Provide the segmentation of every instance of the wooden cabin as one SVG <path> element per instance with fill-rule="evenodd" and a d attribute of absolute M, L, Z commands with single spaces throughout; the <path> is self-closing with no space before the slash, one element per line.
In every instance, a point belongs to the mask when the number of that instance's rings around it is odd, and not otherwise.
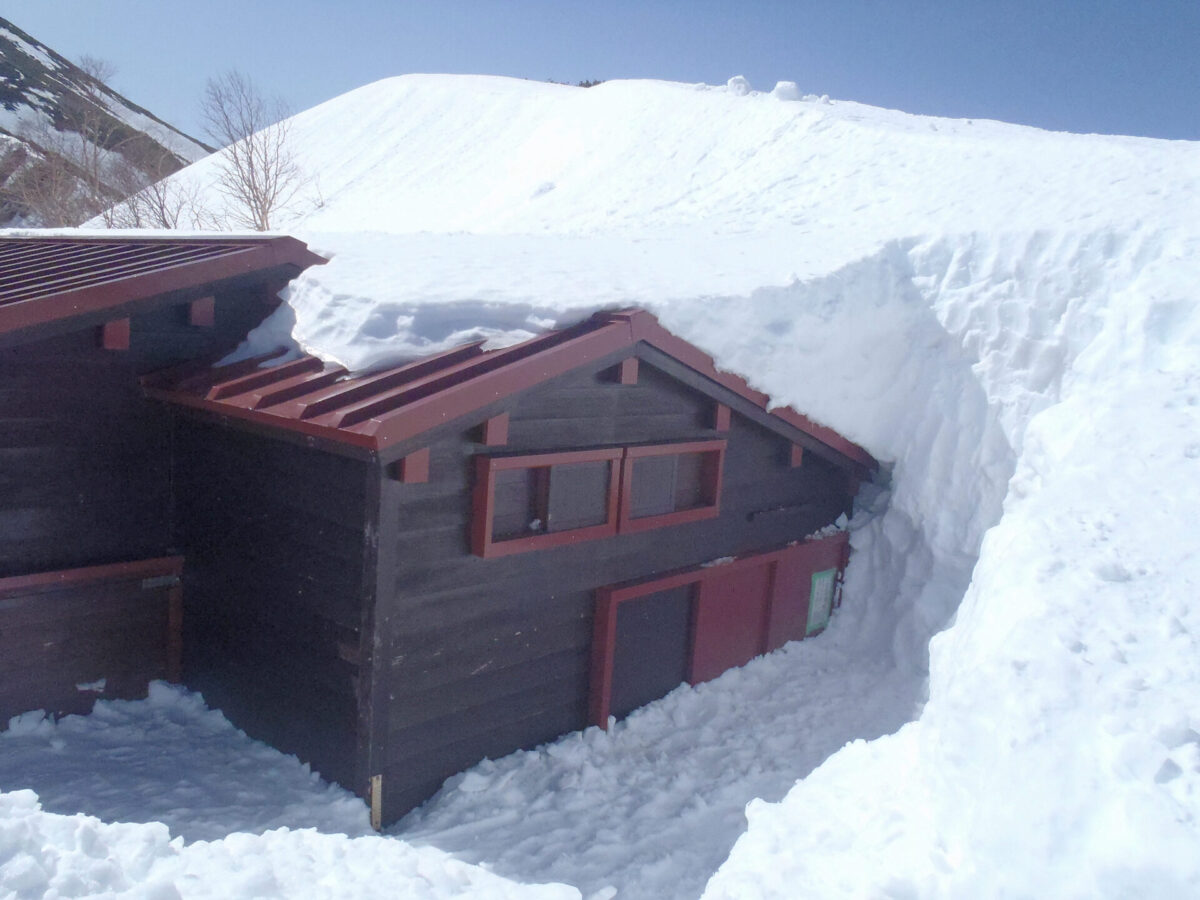
<path fill-rule="evenodd" d="M 243 728 L 368 799 L 376 826 L 392 822 L 436 792 L 446 777 L 472 765 L 629 712 L 686 682 L 697 683 L 824 627 L 838 599 L 847 535 L 814 536 L 848 513 L 858 484 L 876 465 L 861 448 L 789 409 L 767 409 L 767 399 L 641 311 L 610 312 L 499 351 L 472 344 L 361 376 L 309 357 L 280 362 L 278 356 L 213 366 L 214 348 L 244 334 L 267 310 L 281 277 L 319 260 L 295 241 L 274 245 L 278 263 L 238 283 L 202 282 L 57 320 L 61 331 L 45 337 L 33 312 L 46 297 L 26 297 L 26 316 L 6 329 L 6 292 L 0 289 L 0 367 L 23 380 L 0 390 L 0 417 L 17 421 L 31 408 L 63 427 L 0 450 L 0 478 L 6 486 L 27 483 L 33 458 L 42 479 L 27 501 L 2 500 L 4 563 L 18 594 L 10 608 L 0 578 L 0 644 L 32 646 L 24 630 L 41 628 L 81 647 L 91 641 L 75 631 L 93 607 L 122 618 L 130 606 L 104 606 L 122 590 L 75 589 L 62 617 L 20 579 L 58 579 L 47 570 L 156 561 L 163 569 L 126 583 L 162 594 L 144 634 L 169 636 L 136 666 L 108 652 L 103 665 L 135 667 L 142 680 L 175 673 Z M 70 669 L 48 696 L 77 700 L 75 686 L 109 677 L 55 644 L 39 662 L 45 672 Z M 0 660 L 0 713 L 44 705 L 61 712 L 78 706 L 34 699 L 33 683 Z M 81 469 L 104 472 L 96 502 L 74 508 L 76 486 L 94 483 Z M 72 391 L 71 359 L 97 374 Z M 89 434 L 97 434 L 95 459 L 80 459 Z M 12 243 L 0 239 L 0 276 Z M 25 523 L 36 524 L 41 544 L 24 536 Z M 37 391 L 47 378 L 58 387 L 51 397 Z M 277 239 L 245 239 L 261 249 Z"/>

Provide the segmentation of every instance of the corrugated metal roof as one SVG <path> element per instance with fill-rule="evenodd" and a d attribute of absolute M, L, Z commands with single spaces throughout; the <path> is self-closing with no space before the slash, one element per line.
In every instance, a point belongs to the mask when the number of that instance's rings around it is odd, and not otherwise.
<path fill-rule="evenodd" d="M 644 341 L 758 407 L 785 432 L 800 431 L 862 467 L 874 468 L 877 464 L 862 448 L 791 410 L 766 410 L 767 397 L 749 387 L 743 379 L 717 370 L 708 356 L 665 330 L 652 315 L 641 311 L 599 314 L 574 327 L 546 333 L 509 348 L 484 352 L 481 343 L 469 344 L 379 372 L 352 377 L 344 368 L 309 357 L 270 366 L 283 352 L 218 368 L 155 374 L 143 380 L 148 393 L 160 399 L 271 429 L 278 429 L 378 452 L 582 365 Z"/>
<path fill-rule="evenodd" d="M 94 237 L 21 237 L 0 237 L 0 333 L 93 312 L 158 295 L 288 264 L 298 270 L 326 260 L 308 251 L 303 243 L 289 237 Z"/>

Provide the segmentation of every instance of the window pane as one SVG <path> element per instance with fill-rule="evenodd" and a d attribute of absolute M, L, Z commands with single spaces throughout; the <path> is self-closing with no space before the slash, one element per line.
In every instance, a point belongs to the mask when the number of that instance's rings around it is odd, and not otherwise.
<path fill-rule="evenodd" d="M 633 459 L 633 478 L 630 514 L 631 518 L 639 518 L 673 512 L 675 508 L 675 484 L 676 456 L 652 456 Z"/>
<path fill-rule="evenodd" d="M 543 469 L 528 468 L 503 470 L 495 472 L 493 530 L 493 540 L 501 540 L 539 533 L 545 530 L 544 514 L 539 510 L 539 490 Z"/>
<path fill-rule="evenodd" d="M 830 619 L 835 592 L 837 569 L 829 569 L 812 574 L 806 634 L 811 635 L 824 629 Z"/>
<path fill-rule="evenodd" d="M 677 457 L 675 485 L 675 510 L 682 510 L 711 505 L 703 490 L 703 478 L 704 454 L 696 453 L 687 453 Z"/>
<path fill-rule="evenodd" d="M 611 470 L 610 461 L 604 461 L 555 465 L 550 470 L 548 513 L 549 531 L 556 532 L 603 524 L 608 520 L 608 499 Z"/>

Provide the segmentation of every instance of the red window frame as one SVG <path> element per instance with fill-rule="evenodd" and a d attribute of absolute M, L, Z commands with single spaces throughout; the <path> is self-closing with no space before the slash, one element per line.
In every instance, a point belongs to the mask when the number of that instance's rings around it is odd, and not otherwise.
<path fill-rule="evenodd" d="M 486 559 L 613 536 L 619 533 L 631 533 L 714 518 L 719 515 L 726 439 L 630 447 L 617 447 L 508 456 L 479 455 L 474 458 L 474 482 L 472 500 L 471 544 L 473 553 Z M 606 521 L 600 525 L 502 540 L 493 538 L 496 473 L 507 470 L 541 468 L 564 464 L 605 461 L 611 462 Z M 701 492 L 710 501 L 702 506 L 639 518 L 631 517 L 634 460 L 648 457 L 690 454 L 705 454 L 701 472 Z"/>
<path fill-rule="evenodd" d="M 705 441 L 631 447 L 625 449 L 622 468 L 621 501 L 619 529 L 620 533 L 634 533 L 662 527 L 710 519 L 719 516 L 724 456 L 727 442 L 723 439 Z M 631 517 L 634 460 L 660 456 L 692 454 L 704 454 L 701 472 L 701 491 L 708 500 L 705 505 L 656 515 L 637 518 Z"/>
<path fill-rule="evenodd" d="M 555 452 L 516 456 L 476 455 L 472 510 L 472 551 L 480 557 L 493 558 L 533 550 L 566 545 L 616 535 L 618 528 L 619 493 L 621 482 L 622 447 L 576 451 Z M 550 467 L 557 465 L 602 461 L 610 462 L 610 471 L 605 522 L 597 525 L 502 540 L 493 540 L 493 521 L 495 509 L 495 490 L 496 474 L 501 471 Z"/>

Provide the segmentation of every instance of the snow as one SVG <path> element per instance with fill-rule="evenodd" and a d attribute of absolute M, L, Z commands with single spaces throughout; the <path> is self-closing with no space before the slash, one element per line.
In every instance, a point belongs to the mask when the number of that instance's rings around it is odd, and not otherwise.
<path fill-rule="evenodd" d="M 468 877 L 564 882 L 593 897 L 830 897 L 1196 896 L 1200 889 L 1200 572 L 1190 514 L 1200 500 L 1200 147 L 1193 143 L 1050 133 L 996 122 L 931 119 L 777 89 L 613 81 L 589 89 L 470 76 L 408 76 L 369 85 L 294 117 L 292 132 L 300 161 L 320 182 L 279 224 L 333 259 L 292 282 L 285 307 L 255 335 L 256 347 L 287 341 L 359 370 L 479 336 L 501 343 L 604 307 L 639 304 L 762 390 L 862 444 L 890 469 L 890 487 L 869 485 L 854 521 L 843 605 L 824 634 L 646 708 L 606 735 L 594 730 L 472 769 L 384 838 L 274 832 L 178 847 L 179 857 L 234 870 L 267 845 L 266 870 L 295 854 L 298 872 L 310 873 L 317 843 L 349 884 L 358 861 L 442 849 L 495 870 Z M 289 762 L 260 764 L 300 794 L 291 814 L 252 794 L 242 809 L 221 799 L 247 780 L 213 781 L 214 809 L 184 802 L 171 828 L 258 828 L 355 818 Z M 10 771 L 13 741 L 49 741 L 51 725 L 27 722 L 0 743 L 0 781 L 54 796 L 53 775 L 17 784 L 9 771 L 33 772 L 49 755 L 43 748 Z M 163 818 L 169 810 L 108 807 L 82 780 L 52 802 L 91 804 L 101 818 Z M 59 848 L 70 825 L 19 800 L 7 816 Z M 168 847 L 157 826 L 89 826 L 114 847 Z M 170 765 L 155 782 L 114 775 L 149 796 L 174 784 Z M 211 180 L 211 158 L 175 177 Z M 148 869 L 125 868 L 132 883 L 149 884 Z M 127 714 L 154 717 L 152 700 Z"/>
<path fill-rule="evenodd" d="M 143 110 L 130 105 L 113 92 L 109 91 L 104 96 L 104 107 L 116 118 L 137 131 L 145 133 L 183 160 L 193 162 L 207 155 L 208 151 L 195 141 Z M 0 107 L 0 127 L 16 134 L 29 134 L 36 137 L 38 129 L 49 126 L 48 111 L 54 109 L 58 98 L 46 90 L 24 87 L 23 102 L 17 102 L 18 109 L 10 110 Z M 18 54 L 25 54 L 44 66 L 53 77 L 59 80 L 68 93 L 72 92 L 71 74 L 67 69 L 67 61 L 40 43 L 31 43 L 6 28 L 0 27 L 0 38 L 11 42 Z"/>

